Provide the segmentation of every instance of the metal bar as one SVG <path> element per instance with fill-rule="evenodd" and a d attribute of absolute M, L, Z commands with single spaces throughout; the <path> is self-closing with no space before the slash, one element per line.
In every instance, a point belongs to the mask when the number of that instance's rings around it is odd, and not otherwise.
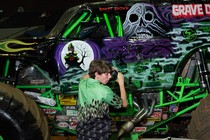
<path fill-rule="evenodd" d="M 23 88 L 21 89 L 28 88 L 51 88 L 51 86 L 49 85 L 17 85 L 16 88 Z"/>
<path fill-rule="evenodd" d="M 106 13 L 103 14 L 108 30 L 110 35 L 110 37 L 114 37 L 114 35 L 113 31 L 111 27 L 111 25 L 109 21 L 108 17 Z"/>
<path fill-rule="evenodd" d="M 166 120 L 160 122 L 153 126 L 149 127 L 148 127 L 146 132 L 142 132 L 138 134 L 141 135 L 147 132 L 148 132 L 153 129 L 171 120 L 179 116 L 180 116 L 185 113 L 197 107 L 200 103 L 198 103 L 200 102 L 196 103 L 190 106 L 189 107 L 178 112 L 172 117 L 171 117 Z"/>
<path fill-rule="evenodd" d="M 65 38 L 69 35 L 78 24 L 88 15 L 88 12 L 84 12 L 78 20 L 69 28 L 65 31 L 62 37 Z"/>
<path fill-rule="evenodd" d="M 8 75 L 8 73 L 10 62 L 9 58 L 8 60 L 7 58 L 6 63 L 4 75 L 4 77 L 7 77 Z"/>
<path fill-rule="evenodd" d="M 117 22 L 117 26 L 118 36 L 121 37 L 123 36 L 123 31 L 122 24 L 120 16 L 116 16 Z"/>

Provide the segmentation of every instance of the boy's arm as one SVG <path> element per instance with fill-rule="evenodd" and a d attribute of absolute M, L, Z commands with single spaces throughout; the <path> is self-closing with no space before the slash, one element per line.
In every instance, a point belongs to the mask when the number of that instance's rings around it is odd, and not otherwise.
<path fill-rule="evenodd" d="M 123 74 L 118 72 L 118 76 L 117 81 L 119 85 L 120 89 L 120 94 L 122 101 L 122 107 L 126 108 L 127 106 L 128 105 L 126 92 L 124 84 L 124 78 Z"/>

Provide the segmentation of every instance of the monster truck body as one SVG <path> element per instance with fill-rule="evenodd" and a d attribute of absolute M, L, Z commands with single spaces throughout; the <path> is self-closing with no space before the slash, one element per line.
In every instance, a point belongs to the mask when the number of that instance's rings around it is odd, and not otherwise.
<path fill-rule="evenodd" d="M 210 88 L 208 74 L 209 51 L 210 17 L 208 17 L 208 3 L 184 3 L 180 4 L 174 3 L 159 3 L 143 1 L 108 1 L 104 2 L 89 3 L 74 7 L 67 10 L 49 34 L 45 37 L 41 39 L 14 39 L 4 40 L 0 42 L 0 82 L 12 85 L 20 89 L 37 101 L 38 106 L 44 110 L 51 109 L 61 112 L 67 112 L 69 107 L 76 106 L 76 103 L 72 100 L 64 100 L 64 96 L 75 99 L 77 95 L 78 83 L 81 76 L 88 71 L 88 66 L 93 59 L 102 59 L 107 61 L 124 74 L 129 104 L 127 109 L 118 111 L 112 110 L 110 114 L 113 119 L 114 123 L 113 131 L 118 131 L 118 137 L 123 137 L 124 134 L 130 134 L 133 139 L 137 139 L 140 135 L 151 133 L 156 135 L 169 133 L 168 123 L 183 115 L 189 114 L 189 119 L 192 116 L 191 122 L 188 128 L 188 136 L 194 138 L 201 138 L 201 134 L 210 124 L 204 124 L 202 128 L 197 129 L 196 121 L 202 124 L 206 122 L 193 116 L 201 115 L 200 118 L 206 116 L 202 113 L 200 114 L 193 110 L 199 105 L 198 110 L 201 112 L 203 106 L 207 105 L 208 95 Z M 74 129 L 70 128 L 68 122 L 56 124 L 51 114 L 46 115 L 52 119 L 48 119 L 53 128 L 67 131 L 75 134 Z M 109 86 L 118 93 L 119 89 L 113 80 Z M 3 110 L 0 105 L 0 111 L 10 114 L 8 110 Z M 22 127 L 20 127 L 21 133 L 26 137 L 24 132 Z M 4 97 L 0 100 L 0 104 L 5 102 Z M 202 137 L 209 138 L 206 132 Z M 119 127 L 118 123 L 126 122 Z M 1 95 L 6 98 L 8 93 Z M 3 138 L 6 132 L 2 131 Z M 59 116 L 55 112 L 54 117 Z M 178 12 L 181 7 L 182 11 Z M 69 117 L 68 113 L 64 114 Z"/>

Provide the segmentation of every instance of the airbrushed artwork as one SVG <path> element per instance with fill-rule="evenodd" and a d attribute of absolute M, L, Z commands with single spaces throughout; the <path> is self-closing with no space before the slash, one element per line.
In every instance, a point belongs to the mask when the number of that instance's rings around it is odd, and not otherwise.
<path fill-rule="evenodd" d="M 198 38 L 207 34 L 204 28 L 208 28 L 208 24 L 203 25 L 201 21 L 205 21 L 209 17 L 203 17 L 199 18 L 199 23 L 186 22 L 191 19 L 185 18 L 187 19 L 172 18 L 172 7 L 163 5 L 158 7 L 147 3 L 137 3 L 129 8 L 104 8 L 103 11 L 112 11 L 116 12 L 120 9 L 121 14 L 123 9 L 123 13 L 124 17 L 120 17 L 122 21 L 122 28 L 123 36 L 102 38 L 100 43 L 91 41 L 87 42 L 87 40 L 83 42 L 78 43 L 73 46 L 79 48 L 77 55 L 78 58 L 77 63 L 79 68 L 86 70 L 91 60 L 99 58 L 109 61 L 112 65 L 125 74 L 126 78 L 130 80 L 135 85 L 138 90 L 142 90 L 154 88 L 159 88 L 163 87 L 167 88 L 172 86 L 176 72 L 175 70 L 178 64 L 191 50 L 197 46 L 202 45 L 203 42 L 207 42 L 208 37 Z M 63 61 L 59 62 L 60 72 L 63 74 L 66 70 L 68 65 L 66 65 L 62 55 L 68 51 L 63 48 L 62 52 L 55 53 L 57 54 L 61 53 L 60 59 Z M 83 44 L 89 43 L 89 49 L 93 51 L 92 55 L 88 54 L 87 49 L 82 49 Z M 114 19 L 110 19 L 110 27 L 115 22 Z M 97 33 L 96 29 L 92 29 L 91 34 Z M 85 63 L 83 62 L 86 58 L 90 60 Z M 97 25 L 101 28 L 104 25 Z M 75 66 L 72 63 L 70 67 Z M 61 68 L 63 64 L 65 68 Z M 199 32 L 199 35 L 195 32 Z"/>
<path fill-rule="evenodd" d="M 199 138 L 208 139 L 210 136 L 205 129 L 209 131 L 210 125 L 203 119 L 205 115 L 209 113 L 209 98 L 210 86 L 209 82 L 210 54 L 210 11 L 210 7 L 208 2 L 196 3 L 179 2 L 175 3 L 163 2 L 119 1 L 108 1 L 84 4 L 70 8 L 66 11 L 52 30 L 46 37 L 35 39 L 16 39 L 4 40 L 0 42 L 0 74 L 1 88 L 10 89 L 9 84 L 15 86 L 14 90 L 18 92 L 24 93 L 31 97 L 44 112 L 47 119 L 46 125 L 50 126 L 50 132 L 54 135 L 58 135 L 67 133 L 71 135 L 76 135 L 75 129 L 76 125 L 78 84 L 81 76 L 88 72 L 90 62 L 95 59 L 102 59 L 108 62 L 125 76 L 125 82 L 129 105 L 126 109 L 118 111 L 110 108 L 110 116 L 113 121 L 111 132 L 119 137 L 123 137 L 135 140 L 142 136 L 171 136 L 179 134 L 180 137 Z M 109 85 L 117 94 L 120 90 L 116 85 L 115 81 L 111 81 Z M 11 97 L 14 93 L 5 90 L 0 97 L 8 97 L 10 99 L 14 99 Z M 11 139 L 7 132 L 0 129 L 0 136 Z M 30 132 L 24 132 L 25 128 L 20 125 L 19 131 L 25 135 L 34 135 Z M 38 128 L 41 139 L 44 139 L 42 134 L 45 133 L 42 128 Z M 19 108 L 29 108 L 30 103 L 24 102 L 23 107 Z M 2 111 L 9 115 L 10 110 L 4 111 L 0 105 L 0 112 Z M 19 103 L 18 97 L 13 97 L 16 102 Z M 0 98 L 0 104 L 7 102 Z M 25 95 L 20 99 L 25 101 Z M 198 129 L 200 123 L 203 127 Z M 7 104 L 8 108 L 12 105 Z M 16 130 L 15 126 L 10 126 L 12 127 Z"/>

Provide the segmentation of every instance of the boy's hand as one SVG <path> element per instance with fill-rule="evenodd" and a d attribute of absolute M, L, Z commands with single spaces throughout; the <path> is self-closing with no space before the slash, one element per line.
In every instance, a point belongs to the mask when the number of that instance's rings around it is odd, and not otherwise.
<path fill-rule="evenodd" d="M 118 72 L 117 80 L 115 81 L 117 81 L 119 85 L 124 85 L 124 75 L 122 73 Z"/>

